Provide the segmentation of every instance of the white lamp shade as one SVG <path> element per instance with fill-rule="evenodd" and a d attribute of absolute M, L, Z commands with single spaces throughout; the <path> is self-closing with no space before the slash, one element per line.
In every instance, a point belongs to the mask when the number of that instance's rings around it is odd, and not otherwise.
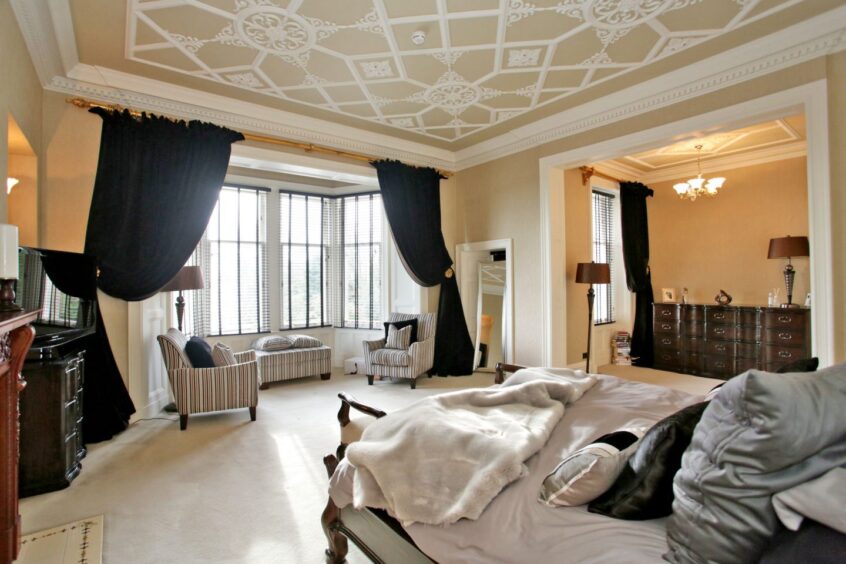
<path fill-rule="evenodd" d="M 678 183 L 673 186 L 673 188 L 677 193 L 680 196 L 686 193 L 690 186 L 686 183 Z"/>
<path fill-rule="evenodd" d="M 688 180 L 688 182 L 693 189 L 698 191 L 703 189 L 703 186 L 706 180 L 700 176 L 699 177 Z"/>
<path fill-rule="evenodd" d="M 710 192 L 713 187 L 714 193 L 722 187 L 726 180 L 726 178 L 722 177 L 716 177 L 708 180 L 706 187 Z"/>
<path fill-rule="evenodd" d="M 13 187 L 19 183 L 19 181 L 17 178 L 9 177 L 7 179 L 7 195 L 11 193 Z"/>
<path fill-rule="evenodd" d="M 14 225 L 4 224 L 0 224 L 0 279 L 18 279 L 18 227 Z"/>

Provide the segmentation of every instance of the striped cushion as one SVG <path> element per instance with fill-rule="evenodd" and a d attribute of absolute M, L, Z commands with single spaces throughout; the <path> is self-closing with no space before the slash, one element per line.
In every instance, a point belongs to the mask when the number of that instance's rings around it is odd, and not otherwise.
<path fill-rule="evenodd" d="M 158 336 L 166 367 L 169 371 L 184 368 L 192 368 L 192 365 L 184 351 L 185 346 L 188 340 L 182 333 L 175 329 L 171 328 L 165 335 Z"/>
<path fill-rule="evenodd" d="M 404 350 L 384 349 L 378 349 L 380 350 L 373 351 L 370 358 L 372 363 L 380 365 L 400 367 L 405 367 L 410 365 L 411 357 L 409 353 Z"/>
<path fill-rule="evenodd" d="M 237 364 L 235 356 L 231 348 L 223 343 L 219 342 L 215 344 L 212 352 L 212 356 L 216 367 L 227 366 Z"/>
<path fill-rule="evenodd" d="M 390 349 L 407 350 L 410 344 L 412 327 L 408 326 L 398 329 L 395 325 L 390 325 L 388 335 L 386 342 L 385 348 Z"/>
<path fill-rule="evenodd" d="M 311 348 L 324 346 L 323 345 L 322 341 L 314 337 L 307 335 L 288 335 L 288 337 L 292 342 L 292 348 Z"/>
<path fill-rule="evenodd" d="M 264 351 L 279 351 L 288 349 L 293 347 L 293 341 L 289 336 L 275 335 L 270 335 L 261 337 L 252 342 L 251 348 L 255 350 Z"/>

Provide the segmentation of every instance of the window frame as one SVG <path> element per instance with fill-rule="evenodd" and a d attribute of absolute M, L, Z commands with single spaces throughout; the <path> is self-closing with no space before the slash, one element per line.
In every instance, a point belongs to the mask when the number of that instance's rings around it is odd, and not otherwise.
<path fill-rule="evenodd" d="M 608 317 L 598 315 L 602 300 L 596 300 L 594 305 L 595 311 L 593 312 L 594 326 L 612 325 L 618 322 L 619 318 L 616 305 L 616 283 L 614 275 L 618 262 L 615 258 L 615 244 L 616 240 L 614 226 L 619 215 L 619 191 L 615 191 L 592 184 L 590 201 L 591 211 L 591 257 L 594 262 L 608 262 L 611 273 L 610 284 L 599 285 L 596 290 L 597 294 L 601 292 L 605 294 L 605 299 L 609 305 Z M 610 203 L 610 211 L 604 215 L 610 219 L 610 227 L 602 232 L 608 236 L 601 242 L 597 242 L 596 207 L 595 199 L 597 195 L 608 199 Z M 597 261 L 596 250 L 601 245 L 605 247 L 605 261 Z"/>
<path fill-rule="evenodd" d="M 338 256 L 336 263 L 336 285 L 338 293 L 338 297 L 336 305 L 338 319 L 333 326 L 337 328 L 360 330 L 373 330 L 382 329 L 384 313 L 384 298 L 386 257 L 388 248 L 386 237 L 384 206 L 380 190 L 351 193 L 336 196 L 337 206 L 336 213 L 337 221 L 335 226 L 338 230 L 337 240 Z M 356 269 L 355 325 L 347 325 L 346 314 L 346 298 L 347 294 L 345 289 L 346 273 L 346 256 L 349 245 L 357 248 L 365 246 L 370 250 L 369 268 L 370 274 L 370 287 L 369 292 L 371 303 L 370 310 L 372 314 L 369 325 L 360 324 L 358 318 L 358 301 L 359 296 L 358 285 L 358 260 L 356 260 Z M 358 230 L 354 231 L 356 242 L 348 243 L 345 239 L 345 217 L 342 210 L 347 206 L 343 200 L 368 196 L 372 202 L 374 196 L 378 196 L 378 206 L 383 212 L 377 215 L 372 213 L 375 204 L 370 203 L 370 223 L 371 241 L 367 243 L 357 243 Z M 378 270 L 379 282 L 378 291 L 374 292 L 373 276 L 377 271 L 372 257 L 373 247 L 378 244 L 380 251 Z M 374 226 L 379 223 L 380 241 L 376 242 L 372 241 Z M 379 300 L 379 312 L 373 312 L 372 302 L 374 297 Z M 356 251 L 356 259 L 361 255 Z"/>

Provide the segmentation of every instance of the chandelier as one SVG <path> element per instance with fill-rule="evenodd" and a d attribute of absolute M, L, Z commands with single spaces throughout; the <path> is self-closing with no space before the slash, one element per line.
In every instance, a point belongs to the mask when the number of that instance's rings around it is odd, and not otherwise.
<path fill-rule="evenodd" d="M 703 195 L 711 196 L 715 196 L 726 181 L 725 177 L 717 177 L 709 179 L 703 178 L 700 159 L 703 145 L 696 145 L 697 153 L 697 160 L 698 176 L 683 182 L 675 184 L 673 188 L 680 198 L 692 201 Z"/>

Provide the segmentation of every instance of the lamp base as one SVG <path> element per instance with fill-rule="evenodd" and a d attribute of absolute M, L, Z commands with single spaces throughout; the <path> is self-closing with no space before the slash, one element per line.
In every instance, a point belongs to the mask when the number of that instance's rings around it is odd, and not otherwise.
<path fill-rule="evenodd" d="M 784 303 L 779 306 L 782 308 L 798 308 L 803 307 L 799 304 L 791 303 Z"/>
<path fill-rule="evenodd" d="M 15 298 L 14 285 L 17 279 L 0 279 L 0 313 L 23 311 L 23 308 L 14 302 Z"/>

